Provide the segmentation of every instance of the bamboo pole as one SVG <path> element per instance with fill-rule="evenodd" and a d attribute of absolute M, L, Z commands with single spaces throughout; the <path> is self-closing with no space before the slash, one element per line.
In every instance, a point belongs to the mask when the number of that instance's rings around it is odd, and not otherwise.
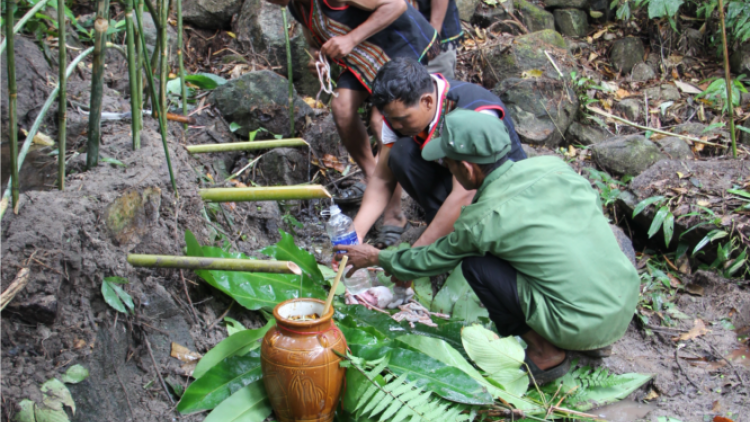
<path fill-rule="evenodd" d="M 137 56 L 136 72 L 137 80 L 136 78 L 137 94 L 137 110 L 132 112 L 137 112 L 140 116 L 138 120 L 138 125 L 137 129 L 140 142 L 140 135 L 143 128 L 143 119 L 142 115 L 143 105 L 143 67 L 144 53 L 142 44 L 138 42 L 140 35 L 140 31 L 137 31 L 135 40 Z M 143 19 L 143 9 L 144 5 L 142 0 L 135 0 L 136 18 L 137 22 L 141 22 Z M 140 148 L 140 144 L 139 142 L 138 148 Z"/>
<path fill-rule="evenodd" d="M 724 62 L 725 78 L 727 93 L 726 105 L 728 109 L 730 130 L 730 134 L 732 145 L 732 154 L 735 159 L 737 155 L 736 136 L 734 122 L 734 114 L 732 98 L 732 86 L 729 61 L 729 57 L 726 33 L 725 18 L 723 0 L 718 0 L 722 34 L 723 48 Z"/>
<path fill-rule="evenodd" d="M 98 165 L 101 122 L 104 70 L 107 34 L 109 24 L 108 19 L 109 0 L 98 0 L 96 19 L 94 26 L 95 34 L 94 53 L 92 67 L 91 96 L 90 101 L 87 152 L 87 168 L 92 169 Z"/>
<path fill-rule="evenodd" d="M 167 124 L 166 119 L 159 118 L 158 121 L 164 150 L 169 173 L 172 186 L 176 196 L 179 196 L 171 164 L 167 141 Z M 158 101 L 154 100 L 156 97 L 156 90 L 154 85 L 152 69 L 148 60 L 143 60 L 147 76 L 147 79 L 151 94 L 153 107 L 156 114 L 161 116 Z M 143 31 L 143 24 L 142 20 L 138 20 L 138 28 L 140 35 L 140 41 L 144 55 L 147 50 L 145 42 L 145 37 Z"/>
<path fill-rule="evenodd" d="M 191 153 L 208 153 L 234 151 L 244 151 L 275 148 L 286 147 L 310 146 L 303 138 L 289 138 L 291 139 L 286 139 L 271 141 L 262 141 L 242 142 L 215 144 L 193 145 L 187 146 L 186 149 Z"/>
<path fill-rule="evenodd" d="M 13 25 L 14 19 L 14 15 L 17 5 L 17 0 L 8 0 L 6 3 L 6 15 L 5 19 L 6 39 L 8 47 L 7 60 L 9 107 L 8 112 L 9 116 L 8 125 L 10 148 L 11 183 L 12 202 L 15 214 L 18 212 L 19 184 L 18 145 L 17 108 L 17 94 L 15 60 L 14 41 Z"/>
<path fill-rule="evenodd" d="M 183 51 L 183 31 L 182 8 L 182 0 L 175 0 L 176 4 L 177 24 L 178 28 L 177 41 L 178 47 L 177 51 L 179 71 L 183 115 L 187 116 L 188 112 L 187 107 L 187 92 L 185 74 Z M 184 126 L 185 134 L 187 134 L 188 128 L 187 122 Z"/>
<path fill-rule="evenodd" d="M 6 290 L 0 294 L 0 310 L 3 310 L 22 289 L 28 284 L 29 278 L 29 268 L 21 268 L 18 272 L 16 277 Z"/>
<path fill-rule="evenodd" d="M 18 21 L 13 27 L 13 35 L 19 32 L 31 17 L 35 16 L 37 12 L 47 5 L 50 0 L 42 0 L 37 3 L 25 14 Z M 7 38 L 0 43 L 0 54 L 5 50 Z M 10 4 L 10 1 L 7 3 Z"/>
<path fill-rule="evenodd" d="M 161 25 L 159 41 L 158 47 L 161 53 L 159 79 L 160 83 L 160 95 L 159 99 L 160 105 L 160 110 L 164 113 L 168 113 L 167 98 L 167 91 L 168 69 L 169 65 L 168 60 L 168 24 L 169 0 L 161 0 L 160 4 L 161 8 L 160 13 Z M 167 120 L 165 115 L 163 118 L 161 112 L 156 116 L 160 118 L 165 126 L 167 125 Z"/>
<path fill-rule="evenodd" d="M 236 202 L 251 201 L 308 199 L 323 198 L 331 198 L 330 194 L 323 186 L 317 185 L 310 186 L 288 186 L 266 187 L 234 188 L 219 188 L 199 189 L 199 194 L 203 200 L 216 202 Z"/>
<path fill-rule="evenodd" d="M 34 137 L 39 129 L 46 114 L 57 97 L 60 85 L 58 84 L 53 90 L 42 107 L 37 117 L 28 133 L 18 156 L 18 167 L 21 168 Z M 70 77 L 77 66 L 83 59 L 93 52 L 94 48 L 90 47 L 78 56 L 68 65 L 65 76 L 65 81 Z M 8 199 L 11 195 L 12 180 L 9 181 L 6 189 L 0 202 L 0 219 L 3 216 L 7 208 Z"/>
<path fill-rule="evenodd" d="M 67 80 L 66 75 L 67 59 L 65 13 L 65 9 L 64 2 L 60 1 L 57 7 L 59 56 L 58 57 L 59 74 L 58 79 L 59 97 L 58 104 L 58 188 L 63 191 L 65 187 L 66 165 L 66 138 L 67 104 L 66 92 Z"/>
<path fill-rule="evenodd" d="M 128 254 L 126 261 L 135 267 L 156 268 L 174 268 L 196 270 L 213 270 L 258 272 L 271 273 L 284 273 L 300 275 L 302 273 L 300 268 L 294 262 L 288 261 L 263 260 L 243 259 L 196 257 L 157 255 L 135 254 Z"/>
<path fill-rule="evenodd" d="M 139 112 L 138 101 L 138 87 L 137 83 L 135 41 L 135 33 L 133 21 L 133 0 L 125 0 L 125 10 L 127 53 L 128 71 L 131 101 L 131 127 L 133 143 L 133 149 L 136 150 L 140 148 L 140 124 L 139 122 L 142 118 L 142 113 Z"/>
<path fill-rule="evenodd" d="M 293 78 L 292 59 L 288 25 L 287 20 L 286 7 L 282 7 L 282 12 L 284 28 L 286 50 L 288 77 L 288 91 L 289 97 L 288 101 L 289 105 L 290 135 L 293 137 L 295 133 L 294 114 L 294 95 Z"/>

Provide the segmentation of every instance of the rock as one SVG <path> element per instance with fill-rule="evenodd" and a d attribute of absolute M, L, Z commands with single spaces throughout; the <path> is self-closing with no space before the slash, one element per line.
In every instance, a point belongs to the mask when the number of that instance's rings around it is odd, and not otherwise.
<path fill-rule="evenodd" d="M 552 14 L 525 0 L 515 0 L 515 7 L 520 13 L 522 22 L 526 25 L 530 33 L 547 29 L 554 30 L 555 26 L 554 18 Z"/>
<path fill-rule="evenodd" d="M 596 163 L 604 170 L 614 174 L 636 176 L 648 168 L 656 162 L 666 157 L 653 142 L 647 140 L 641 135 L 631 135 L 612 138 L 602 143 L 597 144 L 592 147 L 592 156 Z"/>
<path fill-rule="evenodd" d="M 562 8 L 572 8 L 585 10 L 589 8 L 589 0 L 545 0 L 545 7 L 549 9 Z"/>
<path fill-rule="evenodd" d="M 347 152 L 342 143 L 332 116 L 333 115 L 329 114 L 313 122 L 303 136 L 303 137 L 309 144 L 315 155 L 320 158 L 327 154 L 337 157 L 345 157 Z"/>
<path fill-rule="evenodd" d="M 748 145 L 750 145 L 750 133 L 744 131 L 740 131 L 740 143 Z M 742 126 L 750 130 L 750 119 L 749 119 L 744 122 Z"/>
<path fill-rule="evenodd" d="M 629 120 L 636 123 L 640 120 L 643 115 L 643 110 L 644 106 L 640 100 L 631 98 L 622 100 L 616 105 L 616 109 L 622 112 L 625 117 Z"/>
<path fill-rule="evenodd" d="M 633 68 L 631 76 L 632 81 L 642 82 L 649 81 L 655 78 L 656 76 L 651 66 L 643 62 L 636 64 Z"/>
<path fill-rule="evenodd" d="M 674 101 L 679 100 L 681 96 L 680 92 L 674 85 L 666 83 L 668 84 L 662 84 L 657 87 L 652 87 L 643 91 L 648 96 L 649 100 L 653 100 Z"/>
<path fill-rule="evenodd" d="M 239 12 L 242 6 L 242 0 L 192 0 L 184 3 L 183 8 L 183 20 L 187 23 L 191 24 L 199 28 L 212 29 L 226 29 L 230 27 L 233 15 Z"/>
<path fill-rule="evenodd" d="M 486 52 L 487 64 L 483 69 L 483 75 L 485 79 L 485 86 L 490 87 L 507 78 L 522 78 L 525 71 L 534 70 L 541 70 L 543 73 L 541 78 L 560 79 L 559 75 L 544 53 L 545 49 L 551 55 L 564 75 L 568 75 L 575 65 L 573 57 L 567 49 L 567 45 L 561 35 L 553 30 L 549 29 L 515 37 L 509 49 L 502 49 L 498 46 Z"/>
<path fill-rule="evenodd" d="M 589 29 L 587 13 L 582 10 L 569 8 L 570 9 L 558 9 L 554 11 L 554 16 L 556 27 L 561 33 L 563 35 L 571 37 L 582 37 L 586 35 Z"/>
<path fill-rule="evenodd" d="M 309 181 L 308 173 L 310 168 L 310 165 L 307 152 L 301 149 L 291 148 L 276 148 L 265 153 L 258 164 L 262 185 L 273 186 L 281 185 L 286 186 L 301 184 Z"/>
<path fill-rule="evenodd" d="M 577 113 L 579 104 L 576 95 L 560 80 L 550 80 L 542 82 L 534 80 L 510 78 L 500 83 L 493 91 L 497 95 L 503 100 L 509 113 L 513 120 L 521 142 L 533 145 L 544 145 L 551 148 L 555 147 L 562 142 L 562 134 L 567 130 Z"/>
<path fill-rule="evenodd" d="M 149 55 L 152 54 L 157 40 L 157 31 L 150 13 L 144 11 L 143 18 L 143 25 L 144 37 L 147 49 L 149 51 Z M 168 46 L 170 53 L 170 62 L 176 63 L 176 52 L 178 47 L 177 42 L 177 31 L 170 25 L 168 25 Z M 145 89 L 148 89 L 147 85 Z"/>
<path fill-rule="evenodd" d="M 268 70 L 247 73 L 216 88 L 209 98 L 228 122 L 235 122 L 241 126 L 236 132 L 239 136 L 248 137 L 249 133 L 262 127 L 274 134 L 280 134 L 286 137 L 290 137 L 288 102 L 288 84 L 286 79 Z M 297 96 L 295 91 L 294 110 L 295 131 L 300 131 L 306 126 L 306 119 L 313 114 L 313 110 Z"/>
<path fill-rule="evenodd" d="M 671 159 L 678 160 L 693 160 L 695 157 L 689 145 L 679 137 L 666 137 L 655 141 L 661 148 L 663 152 L 667 154 Z"/>
<path fill-rule="evenodd" d="M 609 21 L 610 17 L 610 2 L 607 0 L 590 0 L 590 8 L 589 6 L 590 11 L 595 12 L 601 13 L 602 17 L 595 20 L 598 22 L 604 22 Z"/>
<path fill-rule="evenodd" d="M 635 257 L 636 259 L 635 251 L 631 240 L 625 233 L 621 228 L 613 224 L 610 224 L 610 227 L 614 234 L 619 246 L 621 250 L 634 266 L 636 264 Z"/>
<path fill-rule="evenodd" d="M 498 22 L 513 19 L 510 14 L 514 12 L 514 6 L 512 0 L 507 0 L 496 5 L 489 5 L 483 2 L 479 2 L 475 8 L 470 22 L 485 29 L 486 28 L 496 23 L 499 25 L 493 26 L 493 31 L 501 31 L 516 34 L 520 31 L 516 25 L 501 23 Z"/>
<path fill-rule="evenodd" d="M 528 158 L 531 158 L 537 156 L 537 153 L 535 149 L 531 146 L 527 144 L 521 144 L 521 146 L 523 150 L 526 154 Z"/>
<path fill-rule="evenodd" d="M 730 56 L 730 66 L 733 73 L 738 74 L 750 74 L 750 43 L 746 42 Z"/>
<path fill-rule="evenodd" d="M 470 22 L 476 10 L 478 5 L 483 4 L 482 0 L 456 0 L 456 3 L 459 14 L 459 19 L 466 22 Z"/>
<path fill-rule="evenodd" d="M 34 42 L 22 36 L 15 36 L 14 41 L 14 49 L 16 66 L 17 102 L 17 115 L 19 127 L 29 128 L 38 114 L 39 110 L 53 89 L 45 83 L 47 76 L 57 74 L 49 66 L 42 52 Z M 4 68 L 0 76 L 3 95 L 0 95 L 0 121 L 3 127 L 2 134 L 2 141 L 7 143 L 8 137 L 7 128 L 8 116 L 7 73 Z M 56 105 L 52 105 L 52 109 L 47 114 L 47 120 L 54 120 Z M 4 51 L 0 61 L 3 65 L 8 62 Z M 25 139 L 19 131 L 19 145 Z"/>
<path fill-rule="evenodd" d="M 128 191 L 113 201 L 107 208 L 105 212 L 105 223 L 113 239 L 117 245 L 133 247 L 138 244 L 143 236 L 150 232 L 152 226 L 158 222 L 161 204 L 161 189 L 154 187 L 145 189 L 141 192 L 134 190 Z"/>
<path fill-rule="evenodd" d="M 48 325 L 52 325 L 57 317 L 58 309 L 58 301 L 55 295 L 40 294 L 36 294 L 24 300 L 16 300 L 8 305 L 8 309 L 15 313 L 24 320 L 34 323 L 39 323 Z"/>
<path fill-rule="evenodd" d="M 566 140 L 571 144 L 586 145 L 584 146 L 592 145 L 603 142 L 612 136 L 604 129 L 597 127 L 581 124 L 577 122 L 572 122 L 566 133 Z"/>
<path fill-rule="evenodd" d="M 640 38 L 630 37 L 615 40 L 612 45 L 610 53 L 610 63 L 623 74 L 629 73 L 637 63 L 642 62 L 644 57 L 645 51 L 642 40 Z"/>

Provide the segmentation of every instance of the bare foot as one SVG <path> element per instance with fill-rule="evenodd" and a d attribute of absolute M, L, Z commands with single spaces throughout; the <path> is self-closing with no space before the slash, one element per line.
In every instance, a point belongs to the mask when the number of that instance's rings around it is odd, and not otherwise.
<path fill-rule="evenodd" d="M 533 331 L 529 332 L 521 336 L 527 344 L 526 356 L 540 369 L 545 370 L 554 367 L 563 362 L 566 356 L 565 351 L 557 347 Z"/>

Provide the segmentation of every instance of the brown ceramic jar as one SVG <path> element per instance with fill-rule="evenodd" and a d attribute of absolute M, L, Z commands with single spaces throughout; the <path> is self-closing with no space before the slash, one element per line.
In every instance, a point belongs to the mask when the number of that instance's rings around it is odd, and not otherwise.
<path fill-rule="evenodd" d="M 301 298 L 286 301 L 276 306 L 273 313 L 278 325 L 269 330 L 263 340 L 261 347 L 261 363 L 264 383 L 278 422 L 302 421 L 307 422 L 329 422 L 333 420 L 335 408 L 338 403 L 346 370 L 339 365 L 341 359 L 332 350 L 345 354 L 347 347 L 343 333 L 332 323 L 333 309 L 319 319 L 310 321 L 291 321 L 290 317 L 322 313 L 325 302 L 315 299 Z"/>

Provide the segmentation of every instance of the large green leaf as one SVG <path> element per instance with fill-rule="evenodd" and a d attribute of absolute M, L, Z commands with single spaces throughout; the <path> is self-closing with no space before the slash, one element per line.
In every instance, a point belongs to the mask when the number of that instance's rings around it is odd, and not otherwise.
<path fill-rule="evenodd" d="M 123 313 L 127 313 L 129 308 L 132 313 L 134 306 L 132 299 L 129 294 L 115 283 L 119 283 L 110 279 L 115 278 L 120 278 L 118 277 L 107 277 L 102 281 L 101 291 L 106 303 L 116 310 Z"/>
<path fill-rule="evenodd" d="M 479 383 L 459 369 L 447 365 L 423 353 L 408 349 L 385 347 L 366 348 L 355 345 L 351 347 L 353 355 L 369 360 L 374 360 L 385 357 L 388 361 L 388 368 L 397 375 L 407 375 L 407 379 L 423 389 L 431 391 L 443 398 L 452 401 L 465 404 L 482 405 L 491 404 L 494 400 Z"/>
<path fill-rule="evenodd" d="M 85 368 L 79 364 L 77 364 L 72 366 L 61 376 L 61 380 L 66 383 L 72 384 L 76 384 L 86 379 L 89 375 L 89 371 Z"/>
<path fill-rule="evenodd" d="M 483 306 L 480 300 L 473 290 L 474 289 L 470 289 L 455 303 L 451 317 L 452 319 L 459 320 L 468 323 L 477 322 L 481 318 L 489 318 L 489 311 Z"/>
<path fill-rule="evenodd" d="M 680 7 L 684 2 L 684 0 L 649 0 L 649 4 L 648 11 L 650 19 L 658 18 L 667 17 L 673 18 L 677 13 Z"/>
<path fill-rule="evenodd" d="M 432 284 L 429 277 L 424 277 L 413 280 L 413 289 L 415 293 L 414 298 L 416 300 L 428 309 L 432 309 L 432 304 L 434 297 L 432 286 Z"/>
<path fill-rule="evenodd" d="M 238 332 L 230 336 L 223 340 L 210 350 L 200 359 L 193 372 L 193 377 L 198 380 L 208 371 L 228 357 L 237 356 L 243 356 L 253 349 L 260 347 L 260 340 L 264 337 L 268 330 L 275 325 L 275 320 L 271 320 L 263 327 L 256 329 L 250 329 Z"/>
<path fill-rule="evenodd" d="M 227 329 L 227 333 L 229 337 L 230 336 L 236 333 L 241 331 L 245 331 L 247 328 L 238 321 L 230 317 L 224 317 L 224 322 Z"/>
<path fill-rule="evenodd" d="M 664 221 L 667 216 L 670 212 L 669 207 L 667 206 L 662 206 L 656 213 L 650 227 L 648 231 L 648 237 L 650 238 L 654 236 L 661 228 Z"/>
<path fill-rule="evenodd" d="M 244 387 L 237 391 L 211 411 L 203 422 L 263 422 L 272 412 L 272 408 L 269 400 L 262 380 L 258 380 Z"/>
<path fill-rule="evenodd" d="M 478 325 L 473 325 L 462 329 L 462 339 L 466 352 L 476 365 L 482 369 L 505 390 L 516 396 L 521 397 L 526 392 L 529 382 L 528 375 L 521 370 L 524 361 L 525 351 L 514 337 L 499 338 L 495 333 Z"/>
<path fill-rule="evenodd" d="M 482 306 L 481 302 L 467 282 L 459 265 L 450 275 L 441 289 L 436 294 L 431 307 L 432 312 L 450 313 L 452 319 L 462 321 L 466 324 L 478 321 L 480 317 L 489 317 L 487 309 Z"/>
<path fill-rule="evenodd" d="M 369 347 L 378 347 L 388 345 L 391 343 L 391 339 L 386 338 L 376 330 L 371 327 L 364 327 L 358 328 L 350 327 L 339 323 L 339 328 L 343 333 L 348 346 L 355 345 Z"/>
<path fill-rule="evenodd" d="M 255 356 L 235 356 L 224 359 L 221 363 L 214 366 L 187 388 L 176 409 L 184 414 L 214 408 L 235 392 L 247 385 L 261 379 L 262 375 L 260 364 L 260 358 Z"/>
<path fill-rule="evenodd" d="M 304 277 L 288 274 L 255 273 L 231 271 L 197 270 L 194 272 L 208 283 L 231 297 L 243 306 L 251 310 L 265 309 L 270 311 L 279 303 L 289 299 L 301 297 L 326 298 L 327 292 L 317 283 L 310 281 L 309 277 Z M 214 247 L 201 247 L 191 232 L 186 230 L 187 256 L 197 256 L 250 259 L 242 253 L 229 253 Z"/>
<path fill-rule="evenodd" d="M 35 418 L 34 413 L 35 403 L 28 399 L 22 399 L 17 405 L 19 411 L 14 415 L 13 421 L 18 422 L 35 422 Z"/>
<path fill-rule="evenodd" d="M 73 414 L 75 414 L 76 408 L 75 403 L 69 390 L 62 382 L 55 378 L 52 378 L 45 382 L 40 388 L 43 394 L 43 403 L 46 408 L 63 411 L 63 406 L 66 406 L 70 408 Z"/>
<path fill-rule="evenodd" d="M 296 246 L 292 235 L 280 229 L 281 240 L 274 245 L 269 246 L 261 250 L 261 253 L 278 260 L 291 261 L 297 264 L 303 272 L 303 278 L 319 285 L 323 283 L 324 278 L 313 255 L 307 251 L 303 250 Z"/>

